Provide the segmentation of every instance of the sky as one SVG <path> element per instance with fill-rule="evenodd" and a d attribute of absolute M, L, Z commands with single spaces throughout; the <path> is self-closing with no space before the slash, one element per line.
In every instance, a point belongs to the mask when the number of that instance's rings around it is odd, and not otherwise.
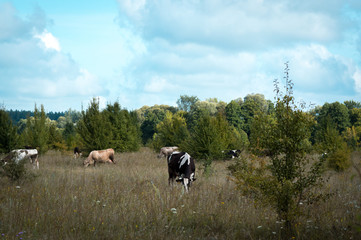
<path fill-rule="evenodd" d="M 44 105 L 45 111 L 85 110 L 93 98 L 99 99 L 101 107 L 118 102 L 124 109 L 135 110 L 145 105 L 150 106 L 163 104 L 174 106 L 181 95 L 196 96 L 201 100 L 216 98 L 227 103 L 234 99 L 243 98 L 250 94 L 263 94 L 267 100 L 274 100 L 275 95 L 273 82 L 276 78 L 283 84 L 285 63 L 289 64 L 289 75 L 294 85 L 295 100 L 315 105 L 350 100 L 361 102 L 361 1 L 357 0 L 193 0 L 76 0 L 51 1 L 47 0 L 0 0 L 0 103 L 5 109 L 34 110 L 35 105 Z"/>

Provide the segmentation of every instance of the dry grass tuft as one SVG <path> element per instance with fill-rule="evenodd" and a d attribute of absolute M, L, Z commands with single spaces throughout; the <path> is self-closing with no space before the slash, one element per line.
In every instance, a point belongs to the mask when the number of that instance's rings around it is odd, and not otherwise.
<path fill-rule="evenodd" d="M 165 158 L 157 159 L 157 154 L 144 147 L 140 152 L 116 154 L 116 165 L 104 164 L 94 167 L 83 168 L 82 163 L 83 159 L 73 159 L 71 155 L 52 152 L 40 157 L 40 171 L 33 170 L 29 166 L 29 171 L 33 171 L 36 177 L 14 184 L 4 177 L 0 179 L 0 239 L 84 239 L 279 239 L 282 224 L 270 209 L 255 208 L 251 199 L 240 196 L 232 182 L 227 180 L 228 173 L 226 168 L 231 162 L 217 162 L 213 164 L 214 174 L 206 179 L 199 170 L 200 164 L 197 165 L 197 179 L 191 187 L 189 194 L 183 194 L 182 187 L 179 183 L 172 188 L 168 186 L 167 164 Z M 336 193 L 327 201 L 310 207 L 307 215 L 302 217 L 297 224 L 298 234 L 295 239 L 357 239 L 360 233 L 361 178 L 351 176 L 358 174 L 351 168 L 343 173 L 333 173 L 325 190 Z"/>

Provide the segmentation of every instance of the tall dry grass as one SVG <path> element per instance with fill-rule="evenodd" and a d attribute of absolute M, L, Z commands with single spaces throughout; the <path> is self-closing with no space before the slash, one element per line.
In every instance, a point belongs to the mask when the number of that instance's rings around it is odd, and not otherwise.
<path fill-rule="evenodd" d="M 116 165 L 105 164 L 94 167 L 83 168 L 81 159 L 74 160 L 71 155 L 51 152 L 40 157 L 40 171 L 29 169 L 36 177 L 28 177 L 14 184 L 4 177 L 0 178 L 0 239 L 177 239 L 280 239 L 282 224 L 272 210 L 262 207 L 255 207 L 251 199 L 240 196 L 233 183 L 228 180 L 228 173 L 226 168 L 231 162 L 216 162 L 213 166 L 214 172 L 209 178 L 203 176 L 198 163 L 196 173 L 197 179 L 192 186 L 188 194 L 183 193 L 182 186 L 177 183 L 172 189 L 168 185 L 167 166 L 165 158 L 157 159 L 156 154 L 145 148 L 136 153 L 124 153 L 116 155 Z M 293 237 L 300 239 L 360 239 L 361 233 L 358 229 L 361 219 L 361 210 L 360 178 L 351 176 L 357 173 L 352 168 L 342 174 L 328 173 L 332 175 L 324 191 L 335 192 L 329 200 L 307 208 L 306 215 L 301 217 L 296 227 L 299 233 Z"/>

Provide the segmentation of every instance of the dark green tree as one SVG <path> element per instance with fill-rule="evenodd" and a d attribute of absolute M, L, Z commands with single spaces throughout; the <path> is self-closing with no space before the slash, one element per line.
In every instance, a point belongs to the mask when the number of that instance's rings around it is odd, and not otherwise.
<path fill-rule="evenodd" d="M 36 105 L 35 104 L 34 112 L 34 116 L 32 117 L 28 117 L 26 121 L 26 125 L 25 129 L 22 134 L 22 136 L 24 140 L 24 144 L 27 145 L 31 146 L 38 149 L 39 153 L 44 153 L 48 150 L 49 130 L 49 121 L 51 120 L 48 120 L 43 105 L 41 105 L 40 112 Z"/>
<path fill-rule="evenodd" d="M 166 105 L 156 105 L 151 107 L 145 106 L 141 108 L 136 111 L 138 117 L 137 117 L 140 124 L 141 133 L 143 144 L 146 144 L 151 142 L 153 138 L 154 133 L 156 132 L 156 128 L 157 124 L 164 120 L 167 111 L 172 112 L 170 113 L 175 114 L 177 112 L 177 108 Z"/>
<path fill-rule="evenodd" d="M 223 157 L 222 151 L 229 149 L 229 147 L 233 139 L 232 137 L 234 133 L 232 127 L 228 123 L 224 115 L 219 113 L 217 116 L 211 116 L 207 114 L 202 115 L 191 132 L 190 137 L 184 143 L 180 148 L 184 149 L 197 159 L 203 161 L 204 169 L 207 174 L 211 169 L 211 165 L 213 160 L 220 159 Z"/>
<path fill-rule="evenodd" d="M 82 116 L 77 125 L 76 129 L 79 134 L 80 135 L 83 147 L 88 151 L 104 149 L 112 147 L 111 144 L 113 136 L 112 135 L 112 127 L 106 116 L 100 112 L 99 105 L 99 100 L 93 98 L 89 105 L 88 110 L 82 110 Z"/>
<path fill-rule="evenodd" d="M 242 115 L 242 110 L 241 105 L 234 100 L 233 100 L 226 106 L 225 110 L 226 118 L 230 125 L 234 126 L 238 131 L 242 130 L 244 127 L 244 123 L 245 123 L 244 119 Z"/>
<path fill-rule="evenodd" d="M 120 104 L 117 102 L 113 104 L 108 104 L 106 109 L 102 112 L 111 125 L 112 138 L 110 144 L 116 151 L 124 152 L 127 151 L 135 151 L 139 149 L 141 140 L 140 135 L 140 131 L 136 115 L 128 112 L 130 111 L 121 108 Z"/>
<path fill-rule="evenodd" d="M 335 123 L 336 127 L 340 134 L 348 128 L 351 124 L 350 125 L 349 111 L 347 107 L 345 105 L 338 102 L 333 102 L 335 103 L 325 103 L 320 110 L 318 117 L 316 119 L 321 128 L 325 128 L 326 121 L 328 121 L 328 117 L 333 123 Z"/>
<path fill-rule="evenodd" d="M 156 131 L 156 127 L 159 122 L 161 122 L 160 118 L 159 117 L 156 113 L 152 111 L 153 112 L 149 112 L 145 118 L 145 119 L 141 125 L 142 138 L 143 144 L 146 144 L 148 141 L 153 139 L 153 136 Z M 163 116 L 162 120 L 164 118 Z"/>
<path fill-rule="evenodd" d="M 5 153 L 9 152 L 15 148 L 17 146 L 19 137 L 17 133 L 17 129 L 16 126 L 13 126 L 12 122 L 8 114 L 5 110 L 6 109 L 0 109 L 0 151 L 1 153 Z"/>
<path fill-rule="evenodd" d="M 250 133 L 250 127 L 253 119 L 255 115 L 256 115 L 260 112 L 267 113 L 270 105 L 269 101 L 265 99 L 264 95 L 260 94 L 250 94 L 245 97 L 244 102 L 241 106 L 241 118 L 244 120 L 243 129 L 248 135 L 249 137 Z"/>

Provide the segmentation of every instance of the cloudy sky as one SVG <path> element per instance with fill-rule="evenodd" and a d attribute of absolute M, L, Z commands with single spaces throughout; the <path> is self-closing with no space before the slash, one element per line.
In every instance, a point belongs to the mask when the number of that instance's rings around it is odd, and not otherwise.
<path fill-rule="evenodd" d="M 33 110 L 35 105 L 43 104 L 46 111 L 81 110 L 82 106 L 86 109 L 92 97 L 98 97 L 102 104 L 118 101 L 122 107 L 133 110 L 145 105 L 164 104 L 176 106 L 176 102 L 180 95 L 196 96 L 202 100 L 214 97 L 226 102 L 254 93 L 260 93 L 270 100 L 274 99 L 273 82 L 276 78 L 283 82 L 284 63 L 289 61 L 290 77 L 293 81 L 295 98 L 318 105 L 330 102 L 350 100 L 361 101 L 361 1 L 357 0 L 198 0 L 64 0 L 60 1 L 38 0 L 0 0 L 0 102 L 6 109 Z"/>

